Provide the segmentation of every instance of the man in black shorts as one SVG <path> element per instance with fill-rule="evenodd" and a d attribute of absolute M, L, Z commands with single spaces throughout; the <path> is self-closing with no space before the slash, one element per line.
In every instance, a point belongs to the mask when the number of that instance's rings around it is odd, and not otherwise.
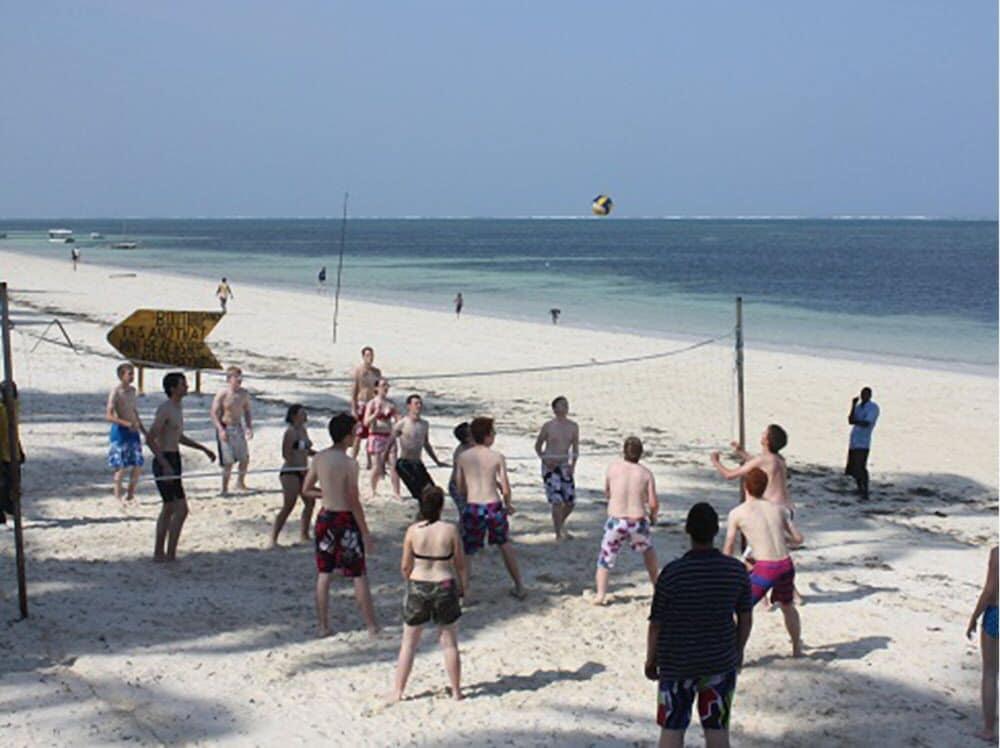
<path fill-rule="evenodd" d="M 448 467 L 447 463 L 441 462 L 437 457 L 429 441 L 429 423 L 421 417 L 423 405 L 421 396 L 412 394 L 407 397 L 407 415 L 395 423 L 393 430 L 393 438 L 398 440 L 399 458 L 396 464 L 396 471 L 407 487 L 412 497 L 419 500 L 425 487 L 434 484 L 422 461 L 422 453 L 424 449 L 438 467 Z"/>
<path fill-rule="evenodd" d="M 208 448 L 186 436 L 183 432 L 183 415 L 182 400 L 188 390 L 185 376 L 179 372 L 170 372 L 163 377 L 163 387 L 168 399 L 157 408 L 154 420 L 147 433 L 147 443 L 154 454 L 153 471 L 163 503 L 157 522 L 153 560 L 158 562 L 175 560 L 178 541 L 188 512 L 185 494 L 181 479 L 182 466 L 179 448 L 181 444 L 201 451 L 214 462 L 215 454 Z"/>

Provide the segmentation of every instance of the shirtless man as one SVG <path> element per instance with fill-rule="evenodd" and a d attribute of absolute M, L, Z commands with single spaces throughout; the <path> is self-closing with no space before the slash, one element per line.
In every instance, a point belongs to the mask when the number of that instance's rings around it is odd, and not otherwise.
<path fill-rule="evenodd" d="M 596 593 L 593 603 L 597 605 L 605 605 L 610 571 L 614 566 L 622 545 L 626 540 L 630 543 L 632 550 L 643 554 L 643 559 L 651 584 L 655 586 L 659 570 L 655 551 L 651 539 L 650 526 L 656 523 L 659 505 L 655 489 L 655 481 L 651 471 L 638 464 L 643 452 L 643 446 L 639 437 L 629 436 L 623 444 L 623 458 L 611 464 L 607 470 L 605 482 L 605 494 L 608 499 L 607 520 L 598 558 L 595 577 Z"/>
<path fill-rule="evenodd" d="M 454 428 L 453 434 L 458 444 L 453 451 L 452 460 L 452 470 L 449 481 L 448 491 L 454 502 L 460 518 L 466 502 L 465 497 L 458 493 L 456 475 L 459 456 L 474 445 L 471 435 L 470 424 L 466 422 L 461 422 Z"/>
<path fill-rule="evenodd" d="M 125 471 L 130 470 L 129 483 L 125 503 L 133 501 L 137 483 L 144 463 L 141 437 L 147 434 L 139 416 L 136 400 L 136 390 L 133 384 L 135 374 L 132 363 L 122 363 L 117 368 L 118 383 L 109 394 L 106 406 L 106 420 L 111 423 L 109 439 L 110 445 L 107 460 L 108 465 L 113 469 L 114 496 L 122 503 L 122 482 Z"/>
<path fill-rule="evenodd" d="M 334 445 L 315 455 L 306 474 L 303 495 L 320 500 L 322 505 L 315 524 L 316 561 L 318 572 L 315 594 L 319 637 L 331 634 L 328 614 L 331 574 L 335 572 L 353 580 L 355 598 L 369 634 L 373 638 L 379 633 L 366 571 L 366 552 L 371 552 L 373 545 L 360 500 L 358 486 L 359 469 L 356 461 L 346 453 L 354 440 L 355 420 L 350 413 L 341 413 L 331 418 L 328 429 Z"/>
<path fill-rule="evenodd" d="M 185 492 L 181 481 L 182 467 L 179 445 L 201 450 L 213 463 L 216 458 L 211 450 L 183 434 L 183 417 L 182 400 L 188 390 L 185 376 L 179 372 L 170 372 L 163 377 L 163 387 L 168 399 L 157 408 L 153 422 L 147 433 L 147 443 L 154 455 L 153 472 L 163 504 L 156 525 L 153 561 L 175 561 L 178 542 L 188 511 Z"/>
<path fill-rule="evenodd" d="M 789 554 L 789 541 L 795 545 L 803 544 L 803 537 L 792 522 L 788 508 L 763 498 L 767 489 L 768 477 L 761 468 L 753 468 L 746 474 L 744 483 L 746 494 L 744 502 L 729 513 L 724 551 L 725 555 L 734 555 L 739 533 L 744 534 L 753 550 L 753 559 L 745 561 L 750 574 L 753 605 L 771 591 L 771 600 L 781 606 L 785 625 L 791 639 L 794 658 L 802 656 L 801 628 L 800 619 L 794 603 L 794 585 L 795 569 Z"/>
<path fill-rule="evenodd" d="M 574 508 L 575 494 L 574 473 L 579 451 L 579 426 L 568 418 L 569 404 L 566 397 L 560 396 L 553 400 L 551 406 L 555 417 L 543 425 L 536 439 L 535 451 L 541 462 L 541 471 L 547 500 L 550 505 L 555 537 L 557 541 L 571 538 L 568 532 L 564 532 L 564 524 Z"/>
<path fill-rule="evenodd" d="M 220 303 L 221 311 L 225 314 L 227 310 L 227 306 L 228 300 L 234 298 L 234 295 L 227 281 L 227 277 L 223 277 L 216 290 L 216 295 Z"/>
<path fill-rule="evenodd" d="M 238 462 L 237 490 L 248 491 L 245 481 L 249 460 L 249 453 L 247 441 L 253 437 L 250 395 L 242 385 L 242 372 L 239 367 L 231 366 L 226 371 L 227 386 L 218 392 L 213 399 L 211 410 L 211 418 L 216 430 L 219 457 L 222 468 L 222 496 L 227 496 L 233 465 Z"/>
<path fill-rule="evenodd" d="M 362 441 L 366 440 L 368 436 L 368 430 L 364 423 L 365 408 L 368 401 L 374 398 L 376 384 L 382 376 L 381 370 L 373 365 L 374 357 L 374 351 L 372 347 L 366 346 L 361 350 L 362 362 L 352 371 L 352 378 L 351 401 L 358 424 L 356 428 L 356 438 L 352 447 L 351 457 L 357 458 L 358 451 Z M 366 469 L 371 469 L 371 458 L 366 449 Z"/>
<path fill-rule="evenodd" d="M 712 452 L 711 459 L 717 471 L 727 480 L 731 480 L 744 477 L 753 469 L 760 468 L 768 478 L 767 486 L 763 498 L 785 507 L 794 515 L 794 507 L 788 495 L 786 462 L 780 451 L 787 443 L 787 435 L 784 429 L 776 424 L 769 424 L 761 435 L 760 442 L 762 450 L 759 455 L 753 456 L 734 442 L 730 444 L 743 464 L 737 468 L 728 468 L 722 464 L 719 451 Z"/>
<path fill-rule="evenodd" d="M 421 396 L 412 393 L 406 399 L 407 415 L 395 423 L 392 432 L 393 439 L 397 442 L 399 458 L 396 463 L 396 472 L 406 485 L 412 497 L 419 500 L 424 488 L 434 484 L 422 461 L 422 453 L 424 449 L 438 467 L 449 467 L 437 458 L 429 440 L 429 423 L 421 417 L 423 405 Z"/>
<path fill-rule="evenodd" d="M 462 452 L 456 462 L 455 478 L 457 495 L 465 497 L 467 502 L 462 510 L 460 526 L 464 549 L 468 564 L 471 557 L 488 543 L 499 547 L 506 569 L 515 584 L 511 594 L 519 600 L 526 596 L 514 551 L 509 541 L 509 527 L 508 516 L 515 513 L 511 501 L 511 492 L 504 455 L 491 449 L 495 439 L 493 419 L 479 416 L 470 423 L 470 432 L 474 445 Z"/>

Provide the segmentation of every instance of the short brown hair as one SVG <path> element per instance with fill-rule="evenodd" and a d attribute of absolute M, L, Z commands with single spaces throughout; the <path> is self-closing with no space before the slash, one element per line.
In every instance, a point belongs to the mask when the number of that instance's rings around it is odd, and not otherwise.
<path fill-rule="evenodd" d="M 776 424 L 770 424 L 767 428 L 767 437 L 770 450 L 777 453 L 787 445 L 788 439 L 787 434 L 781 426 Z"/>
<path fill-rule="evenodd" d="M 241 368 L 237 366 L 231 366 L 226 369 L 225 375 L 227 380 L 235 376 L 241 376 L 243 372 Z"/>
<path fill-rule="evenodd" d="M 134 370 L 133 364 L 129 362 L 125 362 L 118 365 L 116 370 L 119 380 L 125 372 L 129 370 Z"/>
<path fill-rule="evenodd" d="M 768 478 L 765 472 L 759 468 L 753 468 L 746 475 L 744 481 L 744 485 L 747 492 L 754 498 L 761 498 L 767 487 L 768 483 Z"/>
<path fill-rule="evenodd" d="M 630 462 L 637 463 L 643 454 L 643 446 L 641 441 L 638 437 L 630 436 L 624 442 L 623 451 L 625 459 Z"/>
<path fill-rule="evenodd" d="M 473 441 L 477 444 L 483 444 L 490 435 L 494 433 L 494 422 L 492 418 L 486 417 L 477 417 L 472 420 L 470 424 L 470 431 Z"/>

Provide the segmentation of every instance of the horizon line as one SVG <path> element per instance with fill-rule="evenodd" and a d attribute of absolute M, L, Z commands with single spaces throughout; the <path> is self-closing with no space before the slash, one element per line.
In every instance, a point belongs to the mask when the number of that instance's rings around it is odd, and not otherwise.
<path fill-rule="evenodd" d="M 729 220 L 737 221 L 950 221 L 1000 222 L 999 216 L 987 216 L 854 214 L 810 215 L 769 214 L 704 215 L 655 215 L 619 216 L 563 215 L 553 214 L 549 215 L 526 215 L 504 216 L 476 215 L 370 215 L 348 216 L 348 220 L 401 220 L 409 221 L 432 220 L 511 220 L 622 221 L 639 220 L 694 221 Z M 158 220 L 279 220 L 296 221 L 319 220 L 343 220 L 343 215 L 288 216 L 280 215 L 141 215 L 96 216 L 18 216 L 0 217 L 0 221 L 41 221 Z"/>

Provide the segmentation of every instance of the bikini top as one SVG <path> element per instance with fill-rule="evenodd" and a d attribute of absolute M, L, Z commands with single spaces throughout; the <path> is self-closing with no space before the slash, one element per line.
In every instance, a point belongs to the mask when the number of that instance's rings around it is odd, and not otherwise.
<path fill-rule="evenodd" d="M 294 440 L 292 447 L 293 449 L 305 451 L 311 449 L 312 445 L 311 439 L 306 438 Z"/>
<path fill-rule="evenodd" d="M 454 551 L 449 552 L 449 554 L 445 556 L 436 556 L 420 554 L 414 548 L 411 553 L 415 558 L 430 561 L 447 561 L 452 559 L 454 555 Z"/>

